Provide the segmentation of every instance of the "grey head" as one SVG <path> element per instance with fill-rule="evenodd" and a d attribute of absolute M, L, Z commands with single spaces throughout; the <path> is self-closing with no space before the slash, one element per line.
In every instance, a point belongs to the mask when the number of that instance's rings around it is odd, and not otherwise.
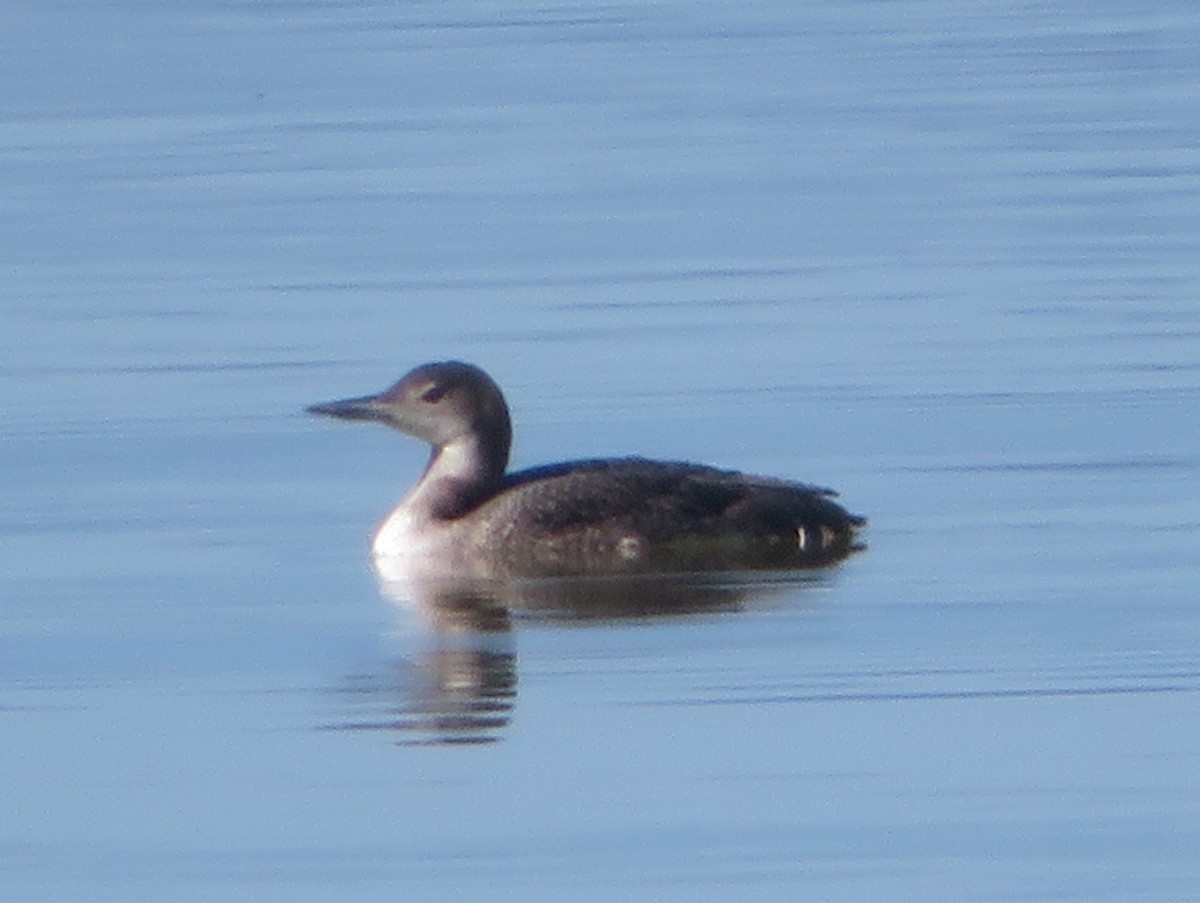
<path fill-rule="evenodd" d="M 346 420 L 380 422 L 433 445 L 435 459 L 443 449 L 453 445 L 467 449 L 481 472 L 476 475 L 487 480 L 499 480 L 507 466 L 512 436 L 510 415 L 500 388 L 482 369 L 456 360 L 423 364 L 410 371 L 391 387 L 377 394 L 311 405 L 309 412 Z"/>

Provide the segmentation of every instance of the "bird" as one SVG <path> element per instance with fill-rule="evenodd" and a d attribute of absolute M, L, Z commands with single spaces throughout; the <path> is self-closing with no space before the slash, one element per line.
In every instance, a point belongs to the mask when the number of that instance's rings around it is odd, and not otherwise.
<path fill-rule="evenodd" d="M 482 368 L 459 361 L 424 363 L 378 394 L 313 404 L 306 411 L 342 420 L 379 422 L 431 445 L 430 458 L 415 485 L 375 531 L 370 545 L 376 566 L 391 573 L 465 575 L 490 578 L 553 577 L 808 568 L 832 565 L 864 547 L 856 539 L 866 520 L 834 502 L 835 492 L 818 486 L 690 463 L 629 457 L 566 461 L 508 473 L 513 423 L 501 388 Z"/>

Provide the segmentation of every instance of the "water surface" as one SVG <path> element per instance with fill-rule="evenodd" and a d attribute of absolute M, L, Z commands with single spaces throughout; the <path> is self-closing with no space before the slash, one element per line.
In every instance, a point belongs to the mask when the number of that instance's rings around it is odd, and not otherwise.
<path fill-rule="evenodd" d="M 0 895 L 10 900 L 528 898 L 928 900 L 1188 900 L 1200 884 L 1200 622 L 1194 594 L 1200 575 L 1200 390 L 1197 18 L 1189 3 L 972 7 L 938 1 L 794 5 L 286 2 L 72 3 L 9 4 L 0 15 L 0 158 L 4 170 L 0 530 L 5 548 L 0 616 L 0 769 L 5 775 Z M 369 530 L 421 468 L 426 450 L 382 430 L 340 428 L 300 413 L 310 402 L 380 389 L 415 363 L 451 356 L 480 363 L 506 388 L 515 412 L 517 465 L 612 453 L 684 458 L 833 485 L 870 520 L 869 549 L 838 568 L 753 586 L 735 577 L 674 614 L 469 611 L 440 624 L 381 595 L 366 559 Z"/>

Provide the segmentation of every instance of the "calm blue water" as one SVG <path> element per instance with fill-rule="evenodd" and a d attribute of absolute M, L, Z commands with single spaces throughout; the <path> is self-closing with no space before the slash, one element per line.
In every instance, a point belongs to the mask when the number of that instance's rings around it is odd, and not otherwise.
<path fill-rule="evenodd" d="M 0 775 L 0 897 L 7 900 L 530 900 L 1193 900 L 1200 885 L 1200 417 L 1200 56 L 1200 16 L 1187 0 L 1150 4 L 714 3 L 51 2 L 0 8 L 0 382 Z M 869 550 L 837 569 L 763 586 L 731 581 L 679 617 L 554 617 L 505 612 L 437 623 L 380 595 L 365 550 L 370 529 L 421 468 L 426 450 L 382 430 L 345 428 L 301 415 L 305 403 L 380 389 L 417 362 L 448 356 L 480 363 L 508 390 L 517 426 L 516 464 L 625 452 L 690 459 L 830 484 L 872 521 Z"/>

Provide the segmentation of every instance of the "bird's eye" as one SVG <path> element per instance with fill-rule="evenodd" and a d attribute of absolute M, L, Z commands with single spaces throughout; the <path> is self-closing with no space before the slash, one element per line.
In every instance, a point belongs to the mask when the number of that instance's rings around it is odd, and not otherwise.
<path fill-rule="evenodd" d="M 440 401 L 445 395 L 447 391 L 447 386 L 434 383 L 421 392 L 420 399 L 427 403 L 434 404 Z"/>

